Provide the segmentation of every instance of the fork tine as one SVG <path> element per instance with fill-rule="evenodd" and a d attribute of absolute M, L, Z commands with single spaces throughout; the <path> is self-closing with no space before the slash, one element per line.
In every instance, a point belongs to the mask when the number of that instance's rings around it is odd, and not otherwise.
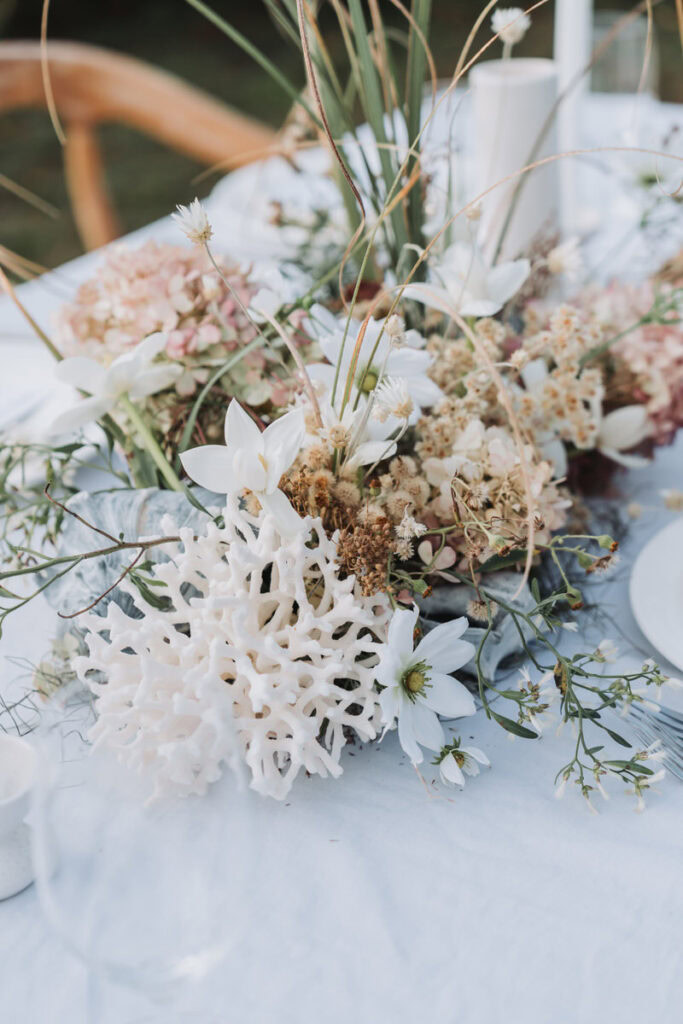
<path fill-rule="evenodd" d="M 655 712 L 649 710 L 638 703 L 632 703 L 629 707 L 629 714 L 649 719 L 654 724 L 662 724 L 667 726 L 683 739 L 683 717 L 675 713 L 664 707 L 660 707 L 659 711 Z"/>
<path fill-rule="evenodd" d="M 664 743 L 661 735 L 658 735 L 654 728 L 650 727 L 644 723 L 633 724 L 633 732 L 641 741 L 648 745 L 654 741 L 659 740 L 663 742 L 663 749 L 666 756 L 662 762 L 663 766 L 672 774 L 681 781 L 683 781 L 683 761 L 670 746 Z"/>

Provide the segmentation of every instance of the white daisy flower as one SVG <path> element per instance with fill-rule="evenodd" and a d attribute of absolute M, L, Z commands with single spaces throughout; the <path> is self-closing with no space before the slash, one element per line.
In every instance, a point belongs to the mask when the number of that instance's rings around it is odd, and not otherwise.
<path fill-rule="evenodd" d="M 384 321 L 369 320 L 353 371 L 353 402 L 359 390 L 363 396 L 369 396 L 385 376 L 395 381 L 403 381 L 417 411 L 437 405 L 444 393 L 427 374 L 434 360 L 432 354 L 424 349 L 425 341 L 417 331 L 407 331 L 404 336 L 404 344 L 398 347 L 389 333 L 383 329 Z M 345 322 L 341 322 L 321 306 L 316 305 L 311 310 L 306 329 L 318 342 L 329 364 L 311 364 L 307 368 L 312 379 L 321 381 L 330 394 L 337 376 L 337 402 L 343 390 L 354 359 L 355 349 L 362 325 L 357 321 L 352 321 L 344 342 Z"/>
<path fill-rule="evenodd" d="M 376 678 L 382 690 L 379 700 L 385 733 L 397 723 L 400 744 L 413 763 L 418 765 L 423 759 L 422 746 L 438 752 L 444 747 L 445 737 L 438 715 L 453 719 L 475 714 L 475 704 L 472 696 L 463 684 L 449 674 L 466 664 L 475 654 L 474 645 L 460 638 L 469 625 L 464 616 L 437 627 L 425 635 L 414 650 L 413 637 L 420 609 L 416 607 L 411 610 L 400 609 L 394 612 L 389 628 L 387 642 L 383 647 L 376 670 Z"/>

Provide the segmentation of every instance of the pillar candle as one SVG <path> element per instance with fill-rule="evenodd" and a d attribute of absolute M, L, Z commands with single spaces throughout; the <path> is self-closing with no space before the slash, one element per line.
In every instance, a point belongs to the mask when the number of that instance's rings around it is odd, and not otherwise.
<path fill-rule="evenodd" d="M 540 59 L 508 59 L 480 62 L 470 74 L 473 100 L 475 147 L 475 182 L 477 195 L 536 160 L 554 154 L 557 150 L 555 124 L 553 120 L 542 144 L 534 155 L 534 149 L 553 109 L 557 94 L 557 72 L 553 61 Z M 517 257 L 543 228 L 557 226 L 559 209 L 559 185 L 557 165 L 552 163 L 526 173 L 501 250 L 503 259 Z M 490 258 L 494 258 L 519 180 L 517 177 L 493 190 L 483 203 L 483 232 L 485 253 Z"/>
<path fill-rule="evenodd" d="M 554 55 L 558 70 L 560 95 L 570 85 L 589 63 L 592 50 L 593 0 L 556 0 L 555 13 L 555 38 Z M 580 110 L 584 95 L 588 90 L 589 76 L 587 73 L 561 103 L 557 118 L 559 152 L 566 152 L 580 148 Z M 564 229 L 567 234 L 575 233 L 579 226 L 578 169 L 575 159 L 568 158 L 561 162 L 560 176 L 562 193 L 562 220 Z"/>

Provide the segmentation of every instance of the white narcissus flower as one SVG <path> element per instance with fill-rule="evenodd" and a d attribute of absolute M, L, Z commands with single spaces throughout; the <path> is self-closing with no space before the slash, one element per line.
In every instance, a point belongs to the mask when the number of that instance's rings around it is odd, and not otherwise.
<path fill-rule="evenodd" d="M 512 8 L 500 8 L 495 11 L 492 17 L 492 31 L 499 36 L 505 46 L 512 47 L 521 41 L 530 27 L 531 23 L 530 17 L 519 7 Z"/>
<path fill-rule="evenodd" d="M 445 749 L 445 753 L 438 762 L 439 772 L 443 784 L 455 785 L 463 788 L 465 784 L 465 775 L 475 778 L 480 772 L 480 765 L 490 768 L 490 761 L 483 751 L 476 747 L 470 746 L 461 746 L 459 740 Z"/>
<path fill-rule="evenodd" d="M 434 360 L 433 356 L 423 348 L 425 341 L 417 331 L 407 331 L 403 336 L 403 343 L 399 348 L 395 343 L 395 338 L 383 328 L 385 321 L 369 320 L 354 371 L 353 392 L 355 398 L 358 388 L 366 396 L 370 395 L 381 380 L 387 377 L 404 382 L 410 397 L 418 409 L 433 407 L 443 398 L 443 392 L 427 374 Z M 361 327 L 359 321 L 352 321 L 344 343 L 344 325 L 322 307 L 314 306 L 306 323 L 307 329 L 317 341 L 330 365 L 313 363 L 307 368 L 312 379 L 321 381 L 331 393 L 337 368 L 339 364 L 337 399 L 343 391 L 354 356 L 354 351 Z"/>
<path fill-rule="evenodd" d="M 279 486 L 280 479 L 296 459 L 304 440 L 305 428 L 303 412 L 298 409 L 288 413 L 273 422 L 262 432 L 234 398 L 228 408 L 225 421 L 225 445 L 204 445 L 185 452 L 180 456 L 183 467 L 190 478 L 206 489 L 217 493 L 238 494 L 246 489 L 255 494 L 263 508 L 275 517 L 279 527 L 293 534 L 302 527 L 302 521 Z"/>
<path fill-rule="evenodd" d="M 635 447 L 650 435 L 650 423 L 646 407 L 639 404 L 627 405 L 608 413 L 602 420 L 598 436 L 597 447 L 602 454 L 629 468 L 637 468 L 648 464 L 648 460 L 640 456 L 622 454 Z"/>
<path fill-rule="evenodd" d="M 375 673 L 378 684 L 383 687 L 379 700 L 385 732 L 397 723 L 400 745 L 414 764 L 422 763 L 423 757 L 420 745 L 439 752 L 444 746 L 444 732 L 438 716 L 457 718 L 475 714 L 474 699 L 463 684 L 449 674 L 465 665 L 475 654 L 474 645 L 460 638 L 469 625 L 464 617 L 436 627 L 424 637 L 413 651 L 413 635 L 419 611 L 416 607 L 411 610 L 400 609 L 394 612 L 388 631 L 387 643 L 383 646 Z"/>
<path fill-rule="evenodd" d="M 175 383 L 183 372 L 179 365 L 153 365 L 153 360 L 166 348 L 167 336 L 163 333 L 156 333 L 147 337 L 130 351 L 116 358 L 108 367 L 88 357 L 80 356 L 65 359 L 58 364 L 55 372 L 58 379 L 80 390 L 87 392 L 89 396 L 59 415 L 52 425 L 52 430 L 58 434 L 74 431 L 89 422 L 94 421 L 111 412 L 124 395 L 135 401 L 161 391 Z"/>
<path fill-rule="evenodd" d="M 170 215 L 190 241 L 197 245 L 204 245 L 211 239 L 213 232 L 207 216 L 198 198 L 197 198 L 187 206 L 177 205 L 177 213 Z"/>
<path fill-rule="evenodd" d="M 457 243 L 445 251 L 439 264 L 433 267 L 434 277 L 442 283 L 409 284 L 403 294 L 405 298 L 420 302 L 449 316 L 454 310 L 464 317 L 482 318 L 495 316 L 519 290 L 529 276 L 531 266 L 528 258 L 488 267 L 478 247 Z"/>

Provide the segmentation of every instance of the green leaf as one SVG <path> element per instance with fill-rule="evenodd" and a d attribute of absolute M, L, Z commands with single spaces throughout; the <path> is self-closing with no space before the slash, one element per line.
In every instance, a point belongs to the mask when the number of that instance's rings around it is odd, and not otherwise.
<path fill-rule="evenodd" d="M 606 727 L 605 726 L 605 730 L 608 734 L 615 742 L 624 747 L 631 748 L 632 744 L 619 734 Z"/>
<path fill-rule="evenodd" d="M 507 731 L 517 736 L 528 739 L 539 739 L 538 733 L 508 718 L 493 711 L 491 711 L 492 716 L 498 724 L 502 726 Z"/>
<path fill-rule="evenodd" d="M 173 606 L 169 596 L 161 596 L 157 594 L 151 589 L 140 575 L 134 572 L 130 572 L 129 577 L 147 604 L 159 610 L 166 611 Z"/>
<path fill-rule="evenodd" d="M 627 770 L 637 774 L 651 776 L 654 774 L 653 770 L 637 762 L 622 760 L 610 760 L 603 763 L 614 768 Z"/>
<path fill-rule="evenodd" d="M 515 549 L 505 555 L 495 555 L 490 558 L 480 566 L 480 571 L 484 573 L 496 571 L 510 566 L 526 560 L 526 549 Z M 541 601 L 540 597 L 535 600 Z"/>
<path fill-rule="evenodd" d="M 368 39 L 368 31 L 362 6 L 360 0 L 348 0 L 359 64 L 364 112 L 378 143 L 378 154 L 387 191 L 391 189 L 396 175 L 396 171 L 391 153 L 387 146 L 384 117 L 385 113 L 378 74 L 372 56 Z M 397 252 L 402 252 L 404 247 L 409 241 L 402 210 L 399 205 L 389 214 L 394 233 Z"/>
<path fill-rule="evenodd" d="M 409 39 L 406 90 L 406 117 L 409 143 L 413 143 L 418 137 L 421 125 L 421 115 L 427 66 L 427 56 L 422 40 L 411 24 Z M 423 196 L 421 188 L 412 188 L 409 198 L 409 217 L 411 241 L 416 244 L 421 244 L 423 240 L 422 226 L 424 221 Z M 412 13 L 416 24 L 428 43 L 432 0 L 413 0 Z M 407 171 L 409 177 L 419 156 L 410 157 Z"/>
<path fill-rule="evenodd" d="M 318 127 L 322 127 L 318 118 L 303 96 L 302 90 L 298 88 L 286 78 L 273 62 L 268 59 L 264 54 L 241 33 L 226 21 L 201 0 L 184 0 L 218 28 L 265 70 L 268 75 L 296 102 L 302 106 Z"/>

